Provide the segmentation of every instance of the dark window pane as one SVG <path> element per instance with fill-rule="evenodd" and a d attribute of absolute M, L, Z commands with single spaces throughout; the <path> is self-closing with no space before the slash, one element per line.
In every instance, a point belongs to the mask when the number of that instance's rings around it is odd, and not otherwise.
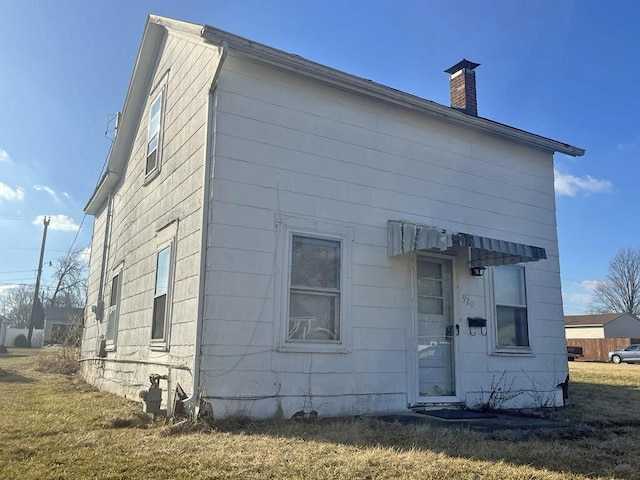
<path fill-rule="evenodd" d="M 418 267 L 417 277 L 425 277 L 435 279 L 442 279 L 442 264 L 421 259 L 418 259 Z"/>
<path fill-rule="evenodd" d="M 292 341 L 340 341 L 340 296 L 336 294 L 322 295 L 301 293 L 292 291 L 290 295 L 289 318 L 287 340 Z"/>
<path fill-rule="evenodd" d="M 166 307 L 166 303 L 167 295 L 165 294 L 160 296 L 159 296 L 154 299 L 153 315 L 152 332 L 152 339 L 164 339 L 164 328 Z"/>
<path fill-rule="evenodd" d="M 291 286 L 324 289 L 340 289 L 340 241 L 294 236 L 292 244 Z"/>
<path fill-rule="evenodd" d="M 110 306 L 115 306 L 117 302 L 119 277 L 117 274 L 112 280 L 112 283 L 110 297 Z"/>
<path fill-rule="evenodd" d="M 527 319 L 527 310 L 523 308 L 496 306 L 497 316 L 498 340 L 498 347 L 508 347 L 513 346 L 524 347 L 528 347 L 529 343 Z"/>
<path fill-rule="evenodd" d="M 158 153 L 157 149 L 154 149 L 147 157 L 146 165 L 146 169 L 145 173 L 149 173 L 152 171 L 156 168 L 157 158 L 157 153 Z"/>

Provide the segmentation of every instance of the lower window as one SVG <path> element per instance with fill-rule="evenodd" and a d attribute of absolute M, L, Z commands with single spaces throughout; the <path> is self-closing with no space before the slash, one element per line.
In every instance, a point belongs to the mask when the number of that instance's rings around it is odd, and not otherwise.
<path fill-rule="evenodd" d="M 497 348 L 530 347 L 529 338 L 525 280 L 525 271 L 523 267 L 513 266 L 498 266 L 493 269 L 494 292 L 496 309 Z"/>
<path fill-rule="evenodd" d="M 167 320 L 168 314 L 167 309 L 168 303 L 170 275 L 171 257 L 171 246 L 167 246 L 157 254 L 155 290 L 153 308 L 152 331 L 152 340 L 164 340 L 166 335 Z"/>
<path fill-rule="evenodd" d="M 118 306 L 120 294 L 120 273 L 112 278 L 109 306 L 107 312 L 107 325 L 105 338 L 107 345 L 115 345 L 117 331 L 118 311 Z"/>
<path fill-rule="evenodd" d="M 341 242 L 337 240 L 298 235 L 291 235 L 291 246 L 289 306 L 288 324 L 286 342 L 340 342 L 341 338 L 340 314 L 341 290 Z"/>

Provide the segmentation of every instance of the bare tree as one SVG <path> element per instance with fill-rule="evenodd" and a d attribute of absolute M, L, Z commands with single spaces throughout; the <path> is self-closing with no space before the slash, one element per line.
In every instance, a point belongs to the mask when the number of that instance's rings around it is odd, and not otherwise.
<path fill-rule="evenodd" d="M 43 315 L 42 310 L 43 305 L 67 307 L 84 307 L 86 299 L 87 271 L 88 267 L 84 258 L 83 249 L 78 248 L 55 260 L 56 268 L 51 286 L 45 294 L 41 296 L 42 300 L 42 305 L 37 307 L 40 311 L 35 313 L 38 318 Z M 30 325 L 34 295 L 34 286 L 28 285 L 23 285 L 7 289 L 3 293 L 3 301 L 6 317 L 14 327 L 25 328 Z"/>
<path fill-rule="evenodd" d="M 85 302 L 87 283 L 87 271 L 88 267 L 83 255 L 83 248 L 77 248 L 56 260 L 56 270 L 52 284 L 53 289 L 48 299 L 48 304 L 54 306 L 83 307 Z"/>
<path fill-rule="evenodd" d="M 22 328 L 28 327 L 30 322 L 34 295 L 34 287 L 27 285 L 22 285 L 7 289 L 4 293 L 4 301 L 7 311 L 6 317 L 10 322 L 13 327 Z"/>
<path fill-rule="evenodd" d="M 599 313 L 628 313 L 634 315 L 640 314 L 640 249 L 634 249 L 627 247 L 619 250 L 610 262 L 609 269 L 605 280 L 598 282 L 594 292 L 593 300 L 590 306 L 592 311 Z"/>

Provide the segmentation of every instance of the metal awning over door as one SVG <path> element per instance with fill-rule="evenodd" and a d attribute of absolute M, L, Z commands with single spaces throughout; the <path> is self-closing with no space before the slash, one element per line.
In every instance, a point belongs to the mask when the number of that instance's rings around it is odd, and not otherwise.
<path fill-rule="evenodd" d="M 388 256 L 390 257 L 420 250 L 437 250 L 444 251 L 458 247 L 469 247 L 469 267 L 482 267 L 530 262 L 546 259 L 546 252 L 544 248 L 465 233 L 451 231 L 434 226 L 417 224 L 409 222 L 388 220 Z"/>

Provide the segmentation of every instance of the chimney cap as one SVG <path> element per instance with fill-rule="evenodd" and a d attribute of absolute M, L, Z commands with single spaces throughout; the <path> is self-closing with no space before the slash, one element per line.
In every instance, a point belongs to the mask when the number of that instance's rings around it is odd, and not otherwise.
<path fill-rule="evenodd" d="M 452 75 L 458 71 L 464 69 L 473 70 L 480 65 L 479 63 L 475 63 L 463 58 L 463 60 L 462 60 L 453 66 L 446 70 L 444 71 Z"/>

